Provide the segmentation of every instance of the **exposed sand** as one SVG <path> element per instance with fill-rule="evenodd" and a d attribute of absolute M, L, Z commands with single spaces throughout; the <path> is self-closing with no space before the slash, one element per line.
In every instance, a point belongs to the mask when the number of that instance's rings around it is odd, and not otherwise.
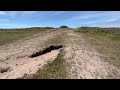
<path fill-rule="evenodd" d="M 12 65 L 8 65 L 13 68 L 10 68 L 13 70 L 6 72 L 1 75 L 0 76 L 1 79 L 7 79 L 5 78 L 9 79 L 13 79 L 18 78 L 24 76 L 24 74 L 28 74 L 29 75 L 34 73 L 38 71 L 36 70 L 40 70 L 38 69 L 40 68 L 44 65 L 49 61 L 51 61 L 55 59 L 59 53 L 59 50 L 54 50 L 50 52 L 45 54 L 46 55 L 42 55 L 38 57 L 32 58 L 28 58 L 28 57 L 21 59 L 16 62 L 16 65 L 10 64 Z"/>
<path fill-rule="evenodd" d="M 69 74 L 70 72 L 69 78 L 76 79 L 100 79 L 115 78 L 113 79 L 117 78 L 120 78 L 120 70 L 118 69 L 114 66 L 109 64 L 110 63 L 105 62 L 100 58 L 101 54 L 98 53 L 94 48 L 94 46 L 90 46 L 87 42 L 92 38 L 87 39 L 84 35 L 75 33 L 76 32 L 69 32 L 71 33 L 67 33 L 68 38 L 65 38 L 68 40 L 66 40 L 67 42 L 66 43 L 67 47 L 65 49 L 66 53 L 65 57 L 66 61 L 70 64 Z"/>

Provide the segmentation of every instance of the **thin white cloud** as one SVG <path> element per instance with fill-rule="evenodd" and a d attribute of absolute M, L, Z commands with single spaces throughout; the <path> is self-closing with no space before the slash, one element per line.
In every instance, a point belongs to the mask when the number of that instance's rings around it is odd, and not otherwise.
<path fill-rule="evenodd" d="M 104 23 L 96 23 L 87 25 L 87 26 L 98 27 L 120 27 L 120 24 L 118 23 L 113 23 L 109 22 L 111 23 L 106 22 Z"/>
<path fill-rule="evenodd" d="M 72 21 L 73 20 L 74 20 L 87 19 L 92 18 L 97 16 L 99 14 L 86 14 L 84 15 L 80 16 L 82 15 L 77 16 L 79 15 L 69 18 L 68 20 Z"/>
<path fill-rule="evenodd" d="M 87 15 L 89 16 L 76 16 L 69 19 L 70 20 L 78 20 L 83 19 L 87 19 L 91 17 L 95 17 L 91 15 Z"/>
<path fill-rule="evenodd" d="M 70 18 L 67 20 L 73 21 L 71 20 L 76 20 L 87 19 L 100 17 L 104 17 L 113 16 L 111 15 L 119 16 L 120 14 L 120 12 L 113 11 L 109 11 L 103 12 L 99 11 L 99 14 L 98 12 L 96 13 L 87 14 L 87 13 L 83 15 L 78 15 Z"/>
<path fill-rule="evenodd" d="M 54 15 L 60 15 L 65 13 L 67 11 L 57 11 L 52 14 Z"/>
<path fill-rule="evenodd" d="M 120 19 L 120 18 L 115 18 L 111 19 L 105 22 L 110 22 L 115 21 L 119 19 Z"/>
<path fill-rule="evenodd" d="M 6 15 L 12 17 L 10 18 L 15 18 L 16 16 L 19 12 L 17 11 L 4 11 L 4 12 Z"/>
<path fill-rule="evenodd" d="M 3 11 L 1 12 L 0 13 L 0 14 L 5 15 L 7 15 L 11 17 L 12 18 L 16 18 L 16 17 L 18 14 L 23 16 L 27 14 L 28 15 L 29 14 L 33 14 L 37 12 L 38 11 Z"/>
<path fill-rule="evenodd" d="M 7 29 L 14 28 L 22 28 L 29 27 L 29 26 L 25 24 L 21 24 L 9 23 L 0 23 L 0 28 L 5 28 L 5 29 L 9 28 Z"/>
<path fill-rule="evenodd" d="M 31 15 L 37 13 L 39 11 L 22 11 L 21 14 L 22 18 L 23 17 L 26 15 Z"/>
<path fill-rule="evenodd" d="M 21 13 L 26 14 L 33 14 L 37 12 L 38 11 L 24 11 Z"/>
<path fill-rule="evenodd" d="M 0 22 L 9 22 L 9 20 L 7 19 L 0 19 Z"/>
<path fill-rule="evenodd" d="M 5 15 L 7 14 L 3 11 L 0 11 L 0 15 Z"/>

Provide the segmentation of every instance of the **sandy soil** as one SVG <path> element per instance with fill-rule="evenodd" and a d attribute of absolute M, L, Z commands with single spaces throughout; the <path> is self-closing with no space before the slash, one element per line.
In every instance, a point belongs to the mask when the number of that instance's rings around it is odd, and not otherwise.
<path fill-rule="evenodd" d="M 4 67 L 8 67 L 9 66 L 10 68 L 11 69 L 6 72 L 2 73 L 0 73 L 0 77 L 1 79 L 4 78 L 10 79 L 11 77 L 11 79 L 18 78 L 24 76 L 24 74 L 29 74 L 27 75 L 34 73 L 39 69 L 37 68 L 43 67 L 41 66 L 45 64 L 49 61 L 54 60 L 57 56 L 59 52 L 59 50 L 54 50 L 49 53 L 46 54 L 39 57 L 33 58 L 28 57 L 35 52 L 38 52 L 36 51 L 41 50 L 47 46 L 49 46 L 45 44 L 46 41 L 50 39 L 56 37 L 56 35 L 59 33 L 54 32 L 56 33 L 46 32 L 48 33 L 44 32 L 46 33 L 40 33 L 35 35 L 30 38 L 23 41 L 23 40 L 18 41 L 14 43 L 8 44 L 10 45 L 5 45 L 0 47 L 0 66 Z"/>
<path fill-rule="evenodd" d="M 49 32 L 41 33 L 37 34 L 23 41 L 23 40 L 18 41 L 14 43 L 7 45 L 0 46 L 0 66 L 7 67 L 5 66 L 10 66 L 10 70 L 6 71 L 8 72 L 0 73 L 0 78 L 3 79 L 13 79 L 21 77 L 27 74 L 29 75 L 34 73 L 45 65 L 49 61 L 53 61 L 57 56 L 59 52 L 60 54 L 60 50 L 54 50 L 50 52 L 38 57 L 32 58 L 29 57 L 32 53 L 42 49 L 46 47 L 47 46 L 46 43 L 47 42 L 53 38 L 57 37 L 58 35 L 62 35 L 62 38 L 64 38 L 65 49 L 64 47 L 65 52 L 66 52 L 64 57 L 65 59 L 69 64 L 69 68 L 67 69 L 69 72 L 68 78 L 77 79 L 91 79 L 116 78 L 120 78 L 120 70 L 114 66 L 100 59 L 101 54 L 98 53 L 94 48 L 94 46 L 92 46 L 87 42 L 91 39 L 94 39 L 92 38 L 88 38 L 82 34 L 75 32 L 71 30 L 62 30 L 60 31 Z"/>
<path fill-rule="evenodd" d="M 90 46 L 90 44 L 88 44 L 88 41 L 94 38 L 88 38 L 85 36 L 79 33 L 80 34 L 73 32 L 69 32 L 71 33 L 67 33 L 68 38 L 71 38 L 69 39 L 65 38 L 67 39 L 66 46 L 67 44 L 67 48 L 65 48 L 66 53 L 65 57 L 66 61 L 70 64 L 69 71 L 70 73 L 69 78 L 76 79 L 105 79 L 120 78 L 120 70 L 118 69 L 114 66 L 109 64 L 110 63 L 105 62 L 100 58 L 101 54 L 98 53 L 94 48 L 94 46 Z"/>

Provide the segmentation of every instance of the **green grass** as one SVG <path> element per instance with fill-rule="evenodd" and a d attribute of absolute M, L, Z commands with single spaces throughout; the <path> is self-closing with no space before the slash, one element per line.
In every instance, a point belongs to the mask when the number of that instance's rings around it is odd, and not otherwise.
<path fill-rule="evenodd" d="M 97 29 L 89 30 L 85 30 L 79 29 L 76 31 L 83 33 L 88 33 L 88 34 L 100 36 L 110 38 L 108 39 L 120 41 L 120 30 L 103 30 L 105 29 L 101 30 L 95 30 Z"/>
<path fill-rule="evenodd" d="M 13 42 L 21 39 L 32 35 L 40 32 L 48 31 L 48 29 L 12 29 L 10 30 L 0 30 L 0 46 L 5 44 L 12 43 Z"/>
<path fill-rule="evenodd" d="M 111 30 L 106 30 L 102 29 L 98 30 L 97 29 L 93 30 L 95 29 L 91 30 L 86 30 L 78 29 L 77 32 L 80 32 L 85 34 L 87 38 L 92 37 L 94 37 L 94 39 L 90 39 L 89 42 L 92 46 L 94 46 L 95 49 L 100 53 L 104 55 L 104 56 L 99 57 L 101 58 L 105 61 L 110 62 L 108 63 L 112 64 L 117 67 L 120 68 L 120 30 L 113 30 L 115 29 Z"/>

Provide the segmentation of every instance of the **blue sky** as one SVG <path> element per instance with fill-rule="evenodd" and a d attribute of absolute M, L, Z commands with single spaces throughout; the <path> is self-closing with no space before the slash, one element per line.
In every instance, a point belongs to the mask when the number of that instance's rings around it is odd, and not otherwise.
<path fill-rule="evenodd" d="M 0 11 L 0 28 L 17 28 L 34 27 L 44 27 L 48 26 L 53 27 L 58 27 L 62 25 L 66 25 L 73 28 L 78 27 L 84 26 L 103 27 L 120 27 L 120 11 Z"/>

